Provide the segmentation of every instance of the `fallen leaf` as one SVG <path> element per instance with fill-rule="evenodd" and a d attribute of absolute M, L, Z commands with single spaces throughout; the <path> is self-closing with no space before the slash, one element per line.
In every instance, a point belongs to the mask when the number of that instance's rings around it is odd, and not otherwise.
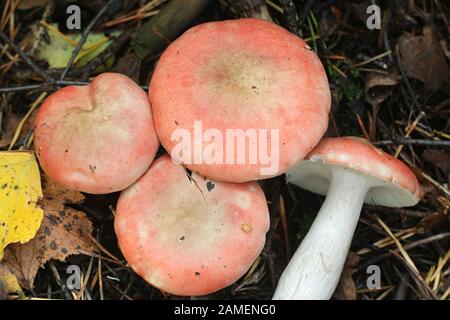
<path fill-rule="evenodd" d="M 17 279 L 14 274 L 10 271 L 8 267 L 0 263 L 0 300 L 4 300 L 6 299 L 8 295 L 15 293 L 22 294 L 22 291 L 20 287 Z"/>
<path fill-rule="evenodd" d="M 76 46 L 81 37 L 81 34 L 72 34 L 66 35 L 61 33 L 58 29 L 57 24 L 47 24 L 45 25 L 49 38 L 49 42 L 42 41 L 38 49 L 38 58 L 42 59 L 48 62 L 51 68 L 62 68 L 67 65 Z M 90 33 L 78 54 L 75 60 L 75 65 L 78 67 L 82 67 L 88 62 L 93 59 L 103 51 L 111 44 L 112 40 L 101 33 Z M 121 32 L 111 32 L 112 37 L 118 36 Z"/>
<path fill-rule="evenodd" d="M 444 152 L 439 150 L 432 149 L 428 149 L 424 151 L 422 155 L 425 161 L 432 163 L 444 172 L 444 174 L 448 176 L 450 173 L 450 154 Z"/>
<path fill-rule="evenodd" d="M 63 188 L 47 176 L 42 181 L 45 198 L 47 200 L 54 200 L 53 202 L 59 206 L 57 207 L 63 208 L 65 204 L 74 204 L 79 203 L 85 200 L 85 198 L 82 193 L 72 190 Z"/>
<path fill-rule="evenodd" d="M 35 277 L 39 268 L 43 266 L 48 260 L 52 259 L 64 261 L 68 255 L 81 254 L 88 254 L 96 252 L 96 248 L 90 237 L 92 230 L 92 224 L 83 212 L 75 210 L 64 205 L 66 203 L 70 203 L 77 202 L 85 198 L 80 193 L 64 189 L 45 179 L 44 186 L 44 192 L 45 198 L 41 201 L 41 205 L 44 210 L 44 218 L 41 226 L 35 238 L 24 244 L 12 244 L 6 248 L 5 253 L 4 262 L 16 276 L 20 284 L 23 288 L 32 289 Z"/>
<path fill-rule="evenodd" d="M 396 75 L 388 74 L 368 73 L 366 77 L 365 84 L 365 93 L 367 101 L 373 106 L 376 106 L 380 104 L 388 97 L 392 90 L 394 86 L 398 83 Z"/>
<path fill-rule="evenodd" d="M 333 298 L 339 300 L 356 300 L 356 286 L 354 281 L 352 275 L 357 266 L 359 262 L 359 256 L 355 253 L 349 252 L 337 287 L 333 295 Z"/>
<path fill-rule="evenodd" d="M 23 152 L 13 151 L 11 152 L 0 152 L 0 261 L 2 257 L 4 249 L 8 244 L 17 242 L 24 243 L 28 241 L 34 237 L 41 224 L 43 213 L 42 209 L 38 207 L 37 202 L 42 196 L 41 183 L 38 165 L 33 152 Z"/>
<path fill-rule="evenodd" d="M 400 62 L 408 77 L 417 79 L 423 82 L 427 90 L 437 91 L 447 79 L 449 71 L 445 56 L 436 34 L 430 26 L 426 26 L 423 30 L 423 36 L 418 36 L 404 35 L 399 38 L 398 45 Z"/>

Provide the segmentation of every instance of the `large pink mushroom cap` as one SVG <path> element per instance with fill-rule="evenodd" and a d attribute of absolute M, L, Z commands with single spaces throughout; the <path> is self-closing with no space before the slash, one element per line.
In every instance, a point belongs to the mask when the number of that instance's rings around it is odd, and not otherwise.
<path fill-rule="evenodd" d="M 155 160 L 146 174 L 120 195 L 115 220 L 115 228 L 120 248 L 125 258 L 134 271 L 152 285 L 166 292 L 184 296 L 209 294 L 232 284 L 245 274 L 260 253 L 265 243 L 265 235 L 269 227 L 269 215 L 264 193 L 257 183 L 253 182 L 240 184 L 217 182 L 205 179 L 194 173 L 190 175 L 182 165 L 174 164 L 169 156 L 165 155 Z"/>
<path fill-rule="evenodd" d="M 123 190 L 132 184 L 148 169 L 157 151 L 159 144 L 153 123 L 151 109 L 145 92 L 129 78 L 121 74 L 103 73 L 87 86 L 69 86 L 59 90 L 47 98 L 38 111 L 35 122 L 35 147 L 41 167 L 53 179 L 62 186 L 76 190 L 96 194 L 108 193 Z"/>
<path fill-rule="evenodd" d="M 201 24 L 191 28 L 169 46 L 162 55 L 151 79 L 149 97 L 154 112 L 155 126 L 161 143 L 174 159 L 206 177 L 220 181 L 241 182 L 272 177 L 283 173 L 293 164 L 302 159 L 318 142 L 327 128 L 330 105 L 330 92 L 326 75 L 321 62 L 304 41 L 281 27 L 266 21 L 254 19 L 241 19 Z M 247 143 L 243 149 L 237 139 L 232 140 L 227 138 L 229 132 L 239 135 Z"/>

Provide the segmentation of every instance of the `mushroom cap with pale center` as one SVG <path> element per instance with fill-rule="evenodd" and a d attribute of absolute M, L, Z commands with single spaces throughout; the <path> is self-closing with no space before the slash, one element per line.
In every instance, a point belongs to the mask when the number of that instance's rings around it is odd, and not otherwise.
<path fill-rule="evenodd" d="M 372 185 L 366 195 L 365 202 L 371 204 L 397 207 L 414 206 L 419 200 L 419 183 L 412 170 L 401 161 L 375 147 L 365 139 L 354 137 L 342 137 L 338 138 L 325 138 L 309 153 L 305 159 L 287 171 L 287 181 L 317 194 L 327 195 L 333 168 L 342 168 L 356 172 L 367 179 Z"/>
<path fill-rule="evenodd" d="M 129 78 L 123 75 L 114 73 L 103 73 L 86 86 L 70 86 L 60 89 L 45 100 L 37 113 L 35 123 L 35 147 L 41 167 L 54 180 L 59 184 L 70 189 L 96 194 L 115 192 L 125 189 L 138 179 L 148 168 L 157 152 L 159 144 L 153 123 L 150 106 L 145 92 Z"/>
<path fill-rule="evenodd" d="M 125 258 L 134 271 L 152 285 L 166 292 L 182 296 L 197 295 L 205 295 L 221 289 L 237 281 L 251 266 L 262 250 L 265 242 L 265 235 L 269 227 L 269 215 L 264 193 L 258 184 L 254 182 L 240 184 L 216 182 L 202 178 L 194 173 L 189 174 L 183 166 L 175 164 L 167 154 L 154 161 L 147 173 L 119 196 L 115 221 L 115 228 L 120 248 Z"/>
<path fill-rule="evenodd" d="M 190 169 L 216 181 L 241 182 L 268 178 L 282 174 L 293 164 L 302 159 L 318 142 L 327 128 L 331 99 L 326 73 L 319 59 L 304 41 L 281 27 L 266 21 L 254 19 L 240 19 L 200 24 L 190 29 L 168 46 L 161 56 L 151 79 L 149 97 L 153 111 L 156 131 L 164 148 L 178 161 Z M 180 153 L 181 132 L 188 133 L 192 141 Z M 234 134 L 246 140 L 245 148 L 239 147 L 238 139 L 227 138 L 227 129 L 230 137 Z M 194 123 L 201 121 L 202 136 L 196 135 Z M 200 156 L 194 161 L 194 154 Z M 272 160 L 265 158 L 266 153 Z M 249 142 L 251 135 L 254 140 Z"/>

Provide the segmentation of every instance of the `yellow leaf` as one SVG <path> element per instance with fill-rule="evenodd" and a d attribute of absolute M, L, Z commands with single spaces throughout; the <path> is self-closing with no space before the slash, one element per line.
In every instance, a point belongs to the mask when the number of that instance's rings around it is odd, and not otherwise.
<path fill-rule="evenodd" d="M 66 66 L 77 44 L 81 38 L 81 34 L 71 34 L 65 35 L 58 30 L 57 24 L 50 24 L 43 22 L 42 25 L 47 29 L 47 33 L 49 37 L 49 42 L 41 41 L 38 50 L 38 57 L 41 59 L 46 60 L 51 68 L 62 68 Z M 84 44 L 78 54 L 74 62 L 77 67 L 81 67 L 96 57 L 108 47 L 113 42 L 110 38 L 101 33 L 93 33 L 93 32 L 88 35 Z M 116 31 L 111 33 L 112 38 L 118 36 L 120 32 Z M 107 65 L 112 62 L 111 60 L 107 61 Z"/>
<path fill-rule="evenodd" d="M 8 244 L 16 242 L 24 243 L 32 239 L 35 235 L 40 226 L 43 216 L 43 210 L 37 206 L 37 202 L 42 196 L 41 183 L 39 169 L 33 152 L 22 152 L 12 151 L 10 152 L 0 152 L 0 260 L 2 259 L 4 249 Z"/>

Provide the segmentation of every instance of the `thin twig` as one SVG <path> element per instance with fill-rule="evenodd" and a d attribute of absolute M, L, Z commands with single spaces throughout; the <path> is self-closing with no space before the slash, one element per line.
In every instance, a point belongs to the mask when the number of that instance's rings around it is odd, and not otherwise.
<path fill-rule="evenodd" d="M 102 8 L 92 20 L 86 28 L 82 33 L 81 37 L 74 50 L 66 67 L 60 77 L 60 80 L 64 80 L 64 79 L 68 73 L 74 62 L 79 52 L 87 39 L 88 36 L 91 30 L 99 20 L 103 14 L 107 11 L 114 1 L 115 0 L 109 0 L 106 5 Z"/>
<path fill-rule="evenodd" d="M 433 212 L 419 211 L 411 210 L 403 208 L 392 208 L 381 206 L 376 206 L 364 204 L 364 209 L 375 212 L 380 213 L 393 214 L 397 214 L 415 218 L 423 218 L 429 215 L 433 214 Z"/>
<path fill-rule="evenodd" d="M 31 60 L 26 53 L 21 50 L 14 42 L 1 31 L 0 32 L 0 38 L 10 46 L 33 70 L 47 80 L 47 82 L 51 82 L 55 80 L 54 79 L 44 71 Z"/>
<path fill-rule="evenodd" d="M 53 80 L 55 81 L 46 82 L 39 84 L 28 85 L 20 86 L 16 86 L 10 87 L 0 88 L 0 93 L 8 93 L 25 91 L 38 90 L 46 89 L 46 88 L 54 86 L 59 86 L 80 85 L 86 85 L 90 83 L 88 82 L 81 81 L 77 81 Z"/>
<path fill-rule="evenodd" d="M 28 85 L 20 86 L 16 86 L 0 88 L 0 93 L 9 93 L 25 91 L 38 90 L 42 90 L 57 86 L 57 87 L 61 87 L 74 85 L 77 86 L 87 85 L 90 83 L 87 81 L 79 81 L 59 80 L 53 80 L 55 81 L 46 82 L 39 84 Z M 148 85 L 141 85 L 142 90 L 148 90 Z"/>
<path fill-rule="evenodd" d="M 437 300 L 438 298 L 436 294 L 433 291 L 425 282 L 417 270 L 414 270 L 410 264 L 407 261 L 404 256 L 401 255 L 391 250 L 392 255 L 401 261 L 405 265 L 416 282 L 417 286 L 423 293 L 428 295 L 431 299 Z"/>
<path fill-rule="evenodd" d="M 37 107 L 44 99 L 47 95 L 47 93 L 43 92 L 31 105 L 28 111 L 24 117 L 22 119 L 17 127 L 12 139 L 8 148 L 9 152 L 13 148 L 17 141 L 20 136 L 23 126 L 28 119 Z"/>
<path fill-rule="evenodd" d="M 375 145 L 414 145 L 431 146 L 450 147 L 450 141 L 431 140 L 429 139 L 413 139 L 401 137 L 395 137 L 391 140 L 385 140 L 379 141 L 372 143 Z"/>
<path fill-rule="evenodd" d="M 131 37 L 131 30 L 125 30 L 117 37 L 113 39 L 112 43 L 94 58 L 79 70 L 82 77 L 82 79 L 87 79 L 94 70 L 103 64 L 105 64 Z"/>
<path fill-rule="evenodd" d="M 398 249 L 408 265 L 413 270 L 417 273 L 419 273 L 419 272 L 416 266 L 413 261 L 408 254 L 401 243 L 398 239 L 392 232 L 389 228 L 381 219 L 377 218 L 378 223 L 381 225 L 386 232 L 392 239 L 395 243 L 398 248 Z"/>
<path fill-rule="evenodd" d="M 434 242 L 449 238 L 450 236 L 450 232 L 446 232 L 448 233 L 443 233 L 431 236 L 427 238 L 421 239 L 411 243 L 404 245 L 404 249 L 406 250 L 410 250 L 415 248 L 421 246 Z M 379 263 L 379 262 L 393 254 L 393 252 L 398 253 L 399 249 L 398 248 L 394 250 L 390 250 L 387 252 L 367 260 L 362 264 L 358 266 L 358 270 L 364 270 L 368 267 L 367 266 Z"/>

